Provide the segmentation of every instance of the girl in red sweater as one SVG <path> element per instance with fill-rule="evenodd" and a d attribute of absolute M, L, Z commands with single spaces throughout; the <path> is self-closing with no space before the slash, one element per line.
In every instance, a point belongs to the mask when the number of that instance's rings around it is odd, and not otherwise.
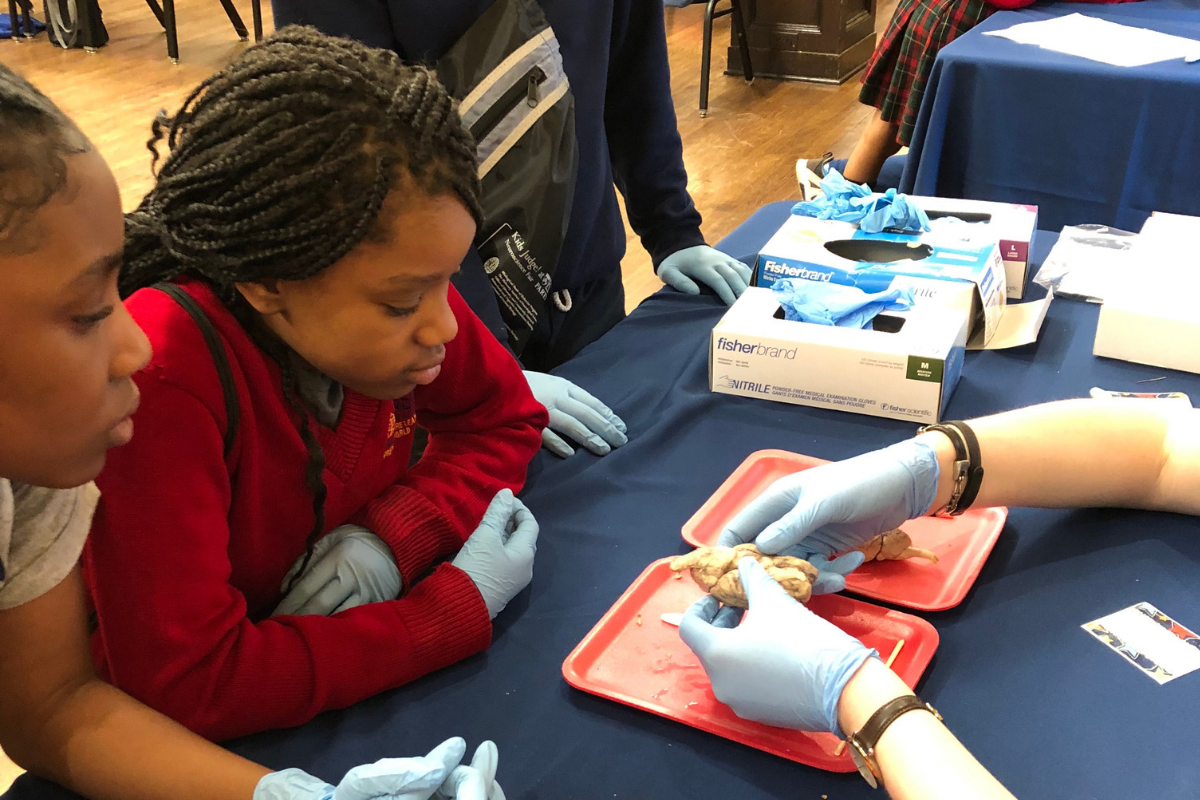
<path fill-rule="evenodd" d="M 547 420 L 515 362 L 448 285 L 474 238 L 479 209 L 474 146 L 446 92 L 430 71 L 402 66 L 395 54 L 289 27 L 245 53 L 194 91 L 174 118 L 156 120 L 151 148 L 165 137 L 170 149 L 153 190 L 127 219 L 126 263 L 120 282 L 130 312 L 149 336 L 155 355 L 137 380 L 142 396 L 137 441 L 111 458 L 99 482 L 103 495 L 84 560 L 98 625 L 91 643 L 97 668 L 105 679 L 205 736 L 221 739 L 304 722 L 325 709 L 340 708 L 482 651 L 490 642 L 491 618 L 530 581 L 537 525 L 512 493 L 521 487 Z M 415 426 L 430 432 L 424 456 L 408 467 Z"/>

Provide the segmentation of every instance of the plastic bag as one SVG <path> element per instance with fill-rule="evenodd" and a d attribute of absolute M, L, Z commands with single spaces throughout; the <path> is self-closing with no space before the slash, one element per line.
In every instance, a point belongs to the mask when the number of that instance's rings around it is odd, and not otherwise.
<path fill-rule="evenodd" d="M 1081 297 L 1093 302 L 1102 302 L 1110 286 L 1121 286 L 1123 271 L 1128 268 L 1129 253 L 1138 235 L 1103 225 L 1088 224 L 1065 227 L 1056 243 L 1034 278 L 1034 282 L 1060 295 Z"/>

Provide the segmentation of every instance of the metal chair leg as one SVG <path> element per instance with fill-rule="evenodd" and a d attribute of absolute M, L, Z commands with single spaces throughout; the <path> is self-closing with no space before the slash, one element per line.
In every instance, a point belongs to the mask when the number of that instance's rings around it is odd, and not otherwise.
<path fill-rule="evenodd" d="M 709 75 L 711 62 L 712 33 L 714 13 L 718 0 L 708 0 L 705 11 L 703 33 L 703 42 L 700 84 L 699 114 L 701 118 L 707 117 L 709 86 Z"/>
<path fill-rule="evenodd" d="M 8 12 L 10 20 L 10 25 L 11 37 L 14 43 L 19 43 L 20 39 L 17 34 L 18 28 L 18 21 L 17 8 L 15 0 L 9 0 L 8 5 Z"/>
<path fill-rule="evenodd" d="M 164 14 L 162 9 L 156 0 L 146 0 L 147 4 L 155 15 L 161 26 L 165 27 Z"/>
<path fill-rule="evenodd" d="M 23 37 L 29 39 L 34 39 L 35 33 L 32 26 L 32 20 L 31 16 L 32 8 L 32 3 L 28 0 L 18 0 L 21 7 L 21 15 L 23 27 L 22 32 Z"/>
<path fill-rule="evenodd" d="M 254 35 L 254 40 L 256 43 L 261 41 L 262 37 L 262 21 L 261 4 L 260 0 L 252 0 L 252 16 Z"/>
<path fill-rule="evenodd" d="M 237 10 L 231 0 L 221 0 L 221 3 L 228 17 L 239 37 L 243 41 L 247 41 L 249 37 L 248 32 Z"/>
<path fill-rule="evenodd" d="M 163 18 L 167 41 L 167 45 L 168 57 L 173 64 L 179 64 L 179 51 L 175 13 L 174 0 L 163 0 Z"/>
<path fill-rule="evenodd" d="M 744 80 L 748 83 L 752 83 L 755 78 L 751 61 L 745 22 L 742 11 L 740 0 L 731 0 L 732 20 L 738 43 L 742 62 Z"/>

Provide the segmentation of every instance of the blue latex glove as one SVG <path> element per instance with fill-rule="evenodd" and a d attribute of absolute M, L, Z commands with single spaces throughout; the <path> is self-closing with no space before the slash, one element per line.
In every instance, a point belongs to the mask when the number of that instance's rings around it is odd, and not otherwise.
<path fill-rule="evenodd" d="M 683 249 L 672 254 L 660 263 L 657 274 L 664 283 L 683 293 L 694 295 L 700 294 L 699 283 L 708 286 L 728 305 L 732 305 L 749 285 L 752 273 L 750 267 L 734 258 L 704 244 Z"/>
<path fill-rule="evenodd" d="M 718 545 L 731 546 L 753 541 L 763 553 L 797 555 L 816 552 L 828 557 L 860 547 L 874 537 L 927 512 L 935 496 L 940 471 L 934 450 L 925 443 L 909 440 L 881 450 L 870 452 L 850 459 L 810 468 L 778 479 L 728 523 L 718 538 Z"/>
<path fill-rule="evenodd" d="M 875 652 L 797 602 L 752 558 L 743 558 L 737 569 L 746 593 L 750 613 L 740 626 L 740 609 L 718 609 L 719 604 L 710 594 L 693 604 L 684 615 L 679 628 L 681 638 L 697 656 L 710 679 L 716 699 L 730 706 L 739 717 L 776 726 L 815 732 L 831 732 L 844 739 L 837 718 L 837 706 L 843 689 L 859 668 Z"/>
<path fill-rule="evenodd" d="M 467 746 L 462 738 L 453 738 L 441 744 L 426 756 L 413 758 L 385 759 L 349 770 L 337 788 L 298 769 L 290 769 L 266 775 L 258 782 L 252 800 L 392 800 L 429 800 L 460 763 Z"/>
<path fill-rule="evenodd" d="M 867 185 L 850 183 L 835 169 L 830 168 L 821 182 L 821 195 L 813 200 L 802 201 L 793 206 L 791 213 L 821 219 L 857 223 L 863 233 L 878 233 L 886 229 L 913 231 L 927 231 L 931 230 L 928 216 L 906 196 L 891 189 L 882 194 L 873 194 Z"/>
<path fill-rule="evenodd" d="M 627 442 L 627 429 L 625 423 L 605 405 L 588 392 L 563 378 L 544 373 L 525 371 L 524 375 L 534 396 L 549 412 L 549 427 L 542 431 L 543 447 L 556 455 L 565 458 L 573 455 L 575 451 L 559 434 L 570 437 L 596 455 L 602 456 Z"/>
<path fill-rule="evenodd" d="M 865 554 L 855 551 L 847 553 L 831 560 L 822 554 L 804 550 L 801 546 L 789 549 L 789 555 L 794 555 L 808 561 L 818 572 L 818 578 L 813 582 L 812 593 L 816 595 L 842 592 L 846 587 L 846 577 L 865 562 Z"/>
<path fill-rule="evenodd" d="M 884 311 L 901 311 L 910 309 L 914 302 L 912 290 L 907 288 L 894 288 L 881 292 L 869 294 L 859 288 L 792 278 L 776 280 L 772 287 L 773 295 L 783 308 L 786 320 L 861 329 L 870 327 L 875 316 Z"/>
<path fill-rule="evenodd" d="M 485 741 L 477 748 L 470 766 L 459 766 L 453 770 L 436 793 L 437 798 L 453 798 L 457 800 L 506 800 L 503 790 L 495 780 L 498 763 L 498 750 L 492 741 Z"/>
<path fill-rule="evenodd" d="M 343 525 L 334 529 L 317 542 L 304 574 L 296 582 L 274 611 L 272 615 L 329 615 L 361 605 L 395 599 L 401 594 L 402 578 L 390 548 L 369 530 L 359 525 Z M 285 591 L 304 561 L 300 556 L 285 577 L 280 591 Z"/>
<path fill-rule="evenodd" d="M 864 207 L 865 212 L 859 223 L 859 230 L 868 233 L 878 233 L 885 230 L 918 231 L 927 232 L 931 230 L 930 220 L 924 210 L 920 208 L 905 195 L 897 193 L 895 189 L 889 189 L 882 195 L 874 195 Z"/>
<path fill-rule="evenodd" d="M 532 514 L 507 488 L 497 493 L 484 515 L 479 526 L 466 542 L 451 564 L 467 573 L 481 593 L 492 619 L 496 617 L 511 599 L 531 583 L 539 526 Z"/>

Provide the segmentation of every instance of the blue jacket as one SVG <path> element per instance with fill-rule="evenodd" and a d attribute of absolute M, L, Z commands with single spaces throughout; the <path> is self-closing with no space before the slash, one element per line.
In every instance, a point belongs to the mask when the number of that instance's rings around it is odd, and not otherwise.
<path fill-rule="evenodd" d="M 705 243 L 700 232 L 701 218 L 690 198 L 671 92 L 662 0 L 539 0 L 561 44 L 563 62 L 575 96 L 579 167 L 571 218 L 552 289 L 574 289 L 592 281 L 619 275 L 626 240 L 613 182 L 621 189 L 631 223 L 657 267 L 664 258 L 680 249 Z M 494 0 L 272 0 L 277 27 L 290 23 L 311 24 L 328 33 L 349 36 L 374 46 L 395 49 L 408 60 L 432 64 L 454 44 Z M 477 314 L 505 341 L 496 301 L 476 253 L 471 257 L 457 286 Z"/>

